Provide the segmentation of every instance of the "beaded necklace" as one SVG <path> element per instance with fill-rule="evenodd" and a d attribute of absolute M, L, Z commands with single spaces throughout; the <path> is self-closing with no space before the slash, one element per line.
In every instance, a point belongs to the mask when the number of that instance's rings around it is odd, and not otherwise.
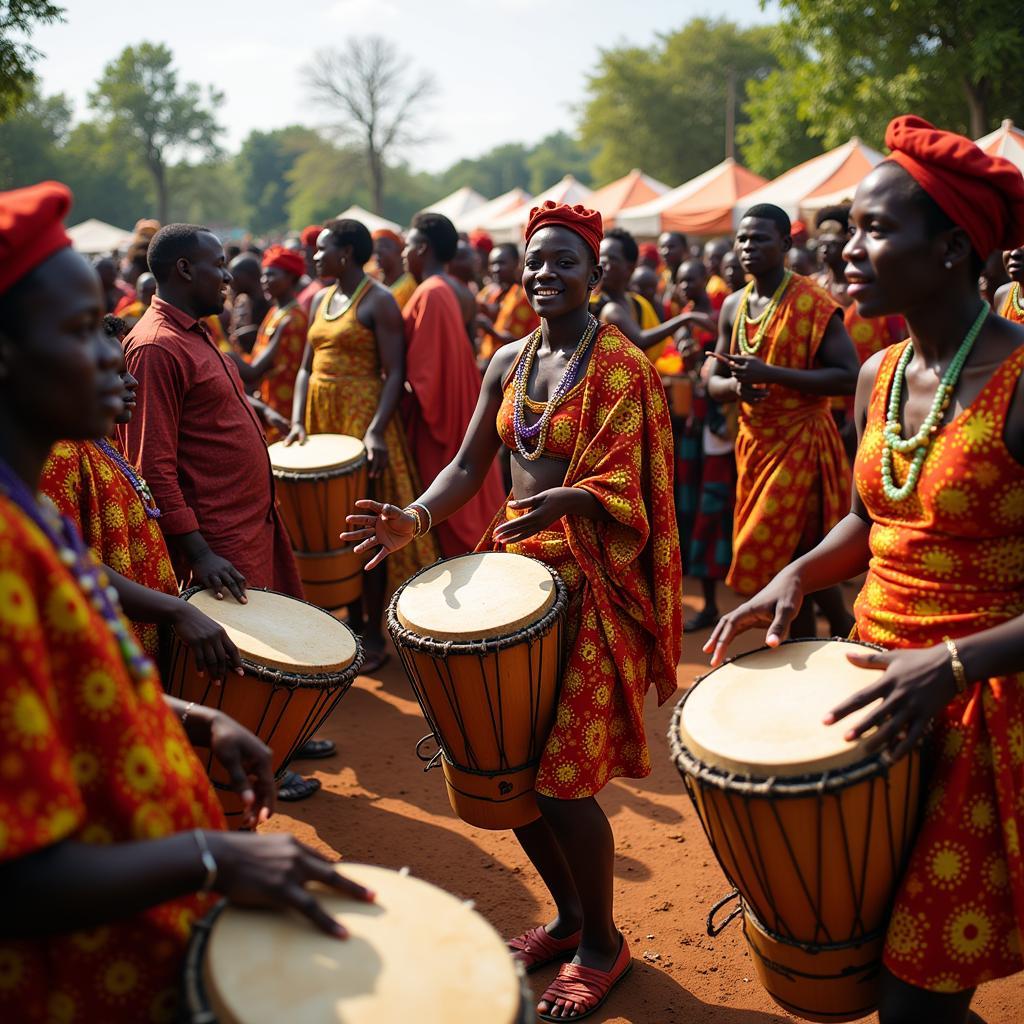
<path fill-rule="evenodd" d="M 102 566 L 93 558 L 74 524 L 67 518 L 60 515 L 49 499 L 36 497 L 20 477 L 0 457 L 0 493 L 6 496 L 36 525 L 55 549 L 61 562 L 74 577 L 85 597 L 106 623 L 117 642 L 120 653 L 131 676 L 137 682 L 147 677 L 151 669 L 151 662 L 131 633 L 120 613 L 119 598 Z"/>
<path fill-rule="evenodd" d="M 756 355 L 760 349 L 771 321 L 793 276 L 792 271 L 786 270 L 780 283 L 764 311 L 755 318 L 748 315 L 749 300 L 756 282 L 751 282 L 744 290 L 737 317 L 737 332 L 740 351 L 747 355 Z M 748 323 L 759 324 L 753 340 L 748 340 Z"/>
<path fill-rule="evenodd" d="M 142 503 L 147 517 L 151 519 L 158 519 L 161 514 L 160 509 L 156 506 L 154 498 L 148 484 L 137 471 L 111 443 L 107 438 L 101 438 L 93 442 L 97 448 L 111 459 L 131 484 Z"/>
<path fill-rule="evenodd" d="M 1010 295 L 1013 308 L 1019 315 L 1024 316 L 1024 302 L 1022 302 L 1021 287 L 1018 282 L 1012 282 Z"/>
<path fill-rule="evenodd" d="M 903 439 L 900 420 L 901 398 L 907 367 L 914 353 L 912 342 L 908 342 L 896 366 L 883 434 L 881 462 L 882 487 L 886 498 L 893 502 L 901 502 L 914 492 L 922 468 L 935 435 L 938 431 L 943 417 L 951 401 L 958 379 L 989 312 L 988 304 L 984 304 L 941 379 L 932 402 L 931 408 L 918 431 L 911 438 Z M 893 471 L 893 450 L 902 454 L 913 453 L 907 477 L 902 486 L 895 486 Z"/>
<path fill-rule="evenodd" d="M 538 460 L 545 450 L 549 426 L 555 411 L 575 385 L 578 372 L 584 356 L 598 328 L 598 321 L 593 315 L 589 315 L 586 327 L 566 366 L 561 378 L 546 403 L 542 404 L 541 418 L 535 423 L 528 426 L 525 421 L 525 407 L 528 401 L 527 382 L 542 336 L 541 327 L 536 329 L 527 343 L 516 369 L 513 393 L 513 426 L 517 450 L 526 460 L 533 461 Z M 536 438 L 536 444 L 532 451 L 526 445 L 526 441 Z"/>
<path fill-rule="evenodd" d="M 357 287 L 337 312 L 330 314 L 330 306 L 338 290 L 338 284 L 333 285 L 329 294 L 324 300 L 323 309 L 324 320 L 333 321 L 345 315 L 359 299 L 370 283 L 370 278 L 364 274 Z"/>

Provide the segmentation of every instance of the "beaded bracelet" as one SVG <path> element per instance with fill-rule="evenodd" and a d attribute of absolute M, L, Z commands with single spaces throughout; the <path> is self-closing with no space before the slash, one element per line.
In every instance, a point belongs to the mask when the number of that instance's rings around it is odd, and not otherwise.
<path fill-rule="evenodd" d="M 943 640 L 950 654 L 951 665 L 958 695 L 964 693 L 968 687 L 968 682 L 965 669 L 959 654 L 957 646 L 954 640 L 948 636 L 944 636 Z"/>
<path fill-rule="evenodd" d="M 206 874 L 200 893 L 205 894 L 211 891 L 217 880 L 219 869 L 216 861 L 209 847 L 206 837 L 202 830 L 197 828 L 193 830 L 193 836 L 200 853 L 200 859 Z"/>

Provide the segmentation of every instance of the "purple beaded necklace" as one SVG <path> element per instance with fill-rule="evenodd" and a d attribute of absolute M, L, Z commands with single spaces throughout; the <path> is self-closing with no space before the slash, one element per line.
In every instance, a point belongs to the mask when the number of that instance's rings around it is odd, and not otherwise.
<path fill-rule="evenodd" d="M 93 558 L 72 521 L 60 515 L 48 499 L 39 500 L 4 460 L 0 457 L 0 493 L 9 498 L 40 530 L 55 549 L 61 562 L 72 574 L 85 596 L 107 624 L 116 640 L 123 659 L 132 677 L 138 682 L 151 672 L 151 663 L 131 633 L 120 613 L 119 599 L 102 567 Z"/>
<path fill-rule="evenodd" d="M 93 442 L 96 446 L 115 463 L 122 473 L 126 477 L 141 500 L 146 514 L 151 519 L 158 519 L 161 514 L 160 510 L 156 505 L 151 491 L 145 480 L 107 438 L 101 438 Z"/>

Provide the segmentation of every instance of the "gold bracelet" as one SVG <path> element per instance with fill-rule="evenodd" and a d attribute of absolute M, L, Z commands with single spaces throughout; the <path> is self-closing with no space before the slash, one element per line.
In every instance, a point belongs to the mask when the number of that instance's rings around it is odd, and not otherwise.
<path fill-rule="evenodd" d="M 403 509 L 405 513 L 412 516 L 416 522 L 416 527 L 414 536 L 418 537 L 424 533 L 424 523 L 423 518 L 418 508 L 414 505 L 410 505 Z"/>
<path fill-rule="evenodd" d="M 427 506 L 422 502 L 413 502 L 411 507 L 421 511 L 426 521 L 426 524 L 423 533 L 429 533 L 432 529 L 433 524 L 431 512 Z"/>
<path fill-rule="evenodd" d="M 968 687 L 968 682 L 966 672 L 958 651 L 957 645 L 953 639 L 946 635 L 943 639 L 950 655 L 952 669 L 956 686 L 957 695 L 964 693 Z"/>

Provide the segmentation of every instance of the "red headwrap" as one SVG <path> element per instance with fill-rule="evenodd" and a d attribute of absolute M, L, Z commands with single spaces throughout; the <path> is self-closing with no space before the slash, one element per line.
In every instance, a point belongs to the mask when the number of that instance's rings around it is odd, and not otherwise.
<path fill-rule="evenodd" d="M 639 244 L 639 262 L 650 265 L 656 268 L 661 265 L 660 253 L 656 244 L 651 242 L 647 242 Z"/>
<path fill-rule="evenodd" d="M 525 236 L 526 243 L 541 227 L 552 226 L 562 226 L 579 235 L 593 252 L 596 260 L 599 258 L 599 248 L 603 235 L 603 227 L 602 218 L 599 212 L 587 209 L 579 204 L 572 206 L 565 204 L 557 204 L 549 200 L 541 206 L 531 209 Z"/>
<path fill-rule="evenodd" d="M 801 220 L 794 220 L 791 224 L 791 229 L 790 233 L 793 244 L 797 246 L 803 245 L 807 241 L 808 233 L 805 223 Z"/>
<path fill-rule="evenodd" d="M 311 247 L 315 246 L 319 235 L 323 229 L 321 225 L 312 224 L 303 229 L 300 236 L 303 246 L 307 247 Z"/>
<path fill-rule="evenodd" d="M 494 247 L 493 238 L 485 231 L 477 229 L 471 232 L 469 236 L 469 241 L 472 246 L 486 257 Z"/>
<path fill-rule="evenodd" d="M 66 185 L 52 180 L 36 185 L 0 193 L 0 294 L 4 293 L 19 280 L 54 253 L 72 244 L 64 228 L 63 220 L 71 206 L 72 194 Z"/>
<path fill-rule="evenodd" d="M 977 254 L 984 260 L 995 250 L 1012 249 L 1024 242 L 1024 178 L 1016 166 L 1005 158 L 988 155 L 970 140 L 957 134 L 940 130 L 914 114 L 892 119 L 887 129 L 885 142 L 892 152 L 889 158 L 908 172 L 921 187 L 955 223 L 966 231 Z"/>
<path fill-rule="evenodd" d="M 393 230 L 387 229 L 379 229 L 372 232 L 371 238 L 375 240 L 385 238 L 391 240 L 400 250 L 404 249 L 405 243 L 401 236 Z"/>
<path fill-rule="evenodd" d="M 280 245 L 272 245 L 265 250 L 262 259 L 262 267 L 267 268 L 278 268 L 290 273 L 297 277 L 302 277 L 306 269 L 306 263 L 303 254 L 299 252 Z"/>

